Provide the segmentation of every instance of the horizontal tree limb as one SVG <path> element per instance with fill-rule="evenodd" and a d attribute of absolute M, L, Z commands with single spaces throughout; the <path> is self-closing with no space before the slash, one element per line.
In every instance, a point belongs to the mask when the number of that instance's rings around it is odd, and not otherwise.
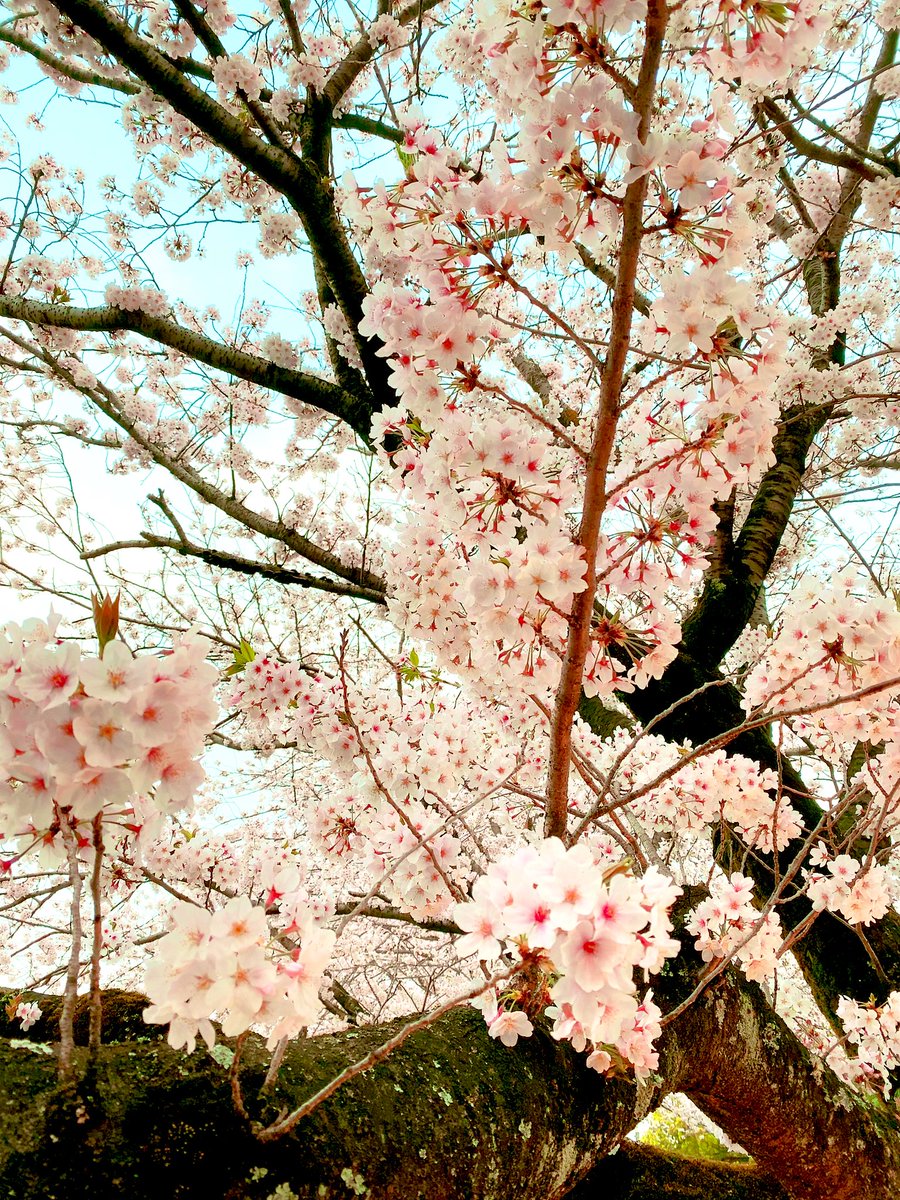
<path fill-rule="evenodd" d="M 159 1042 L 160 1030 L 151 1026 L 135 1037 L 144 998 L 121 992 L 105 999 L 104 1028 L 131 1040 L 102 1047 L 93 1069 L 78 1050 L 84 1075 L 74 1097 L 57 1085 L 55 1056 L 38 1050 L 39 1038 L 55 1035 L 58 1001 L 25 992 L 23 999 L 38 999 L 46 1014 L 22 1041 L 0 1040 L 0 1193 L 21 1200 L 79 1200 L 83 1197 L 264 1199 L 284 1182 L 300 1200 L 366 1195 L 370 1200 L 518 1200 L 563 1197 L 671 1092 L 682 1091 L 718 1122 L 794 1200 L 894 1200 L 900 1192 L 900 1134 L 896 1115 L 875 1098 L 863 1099 L 810 1054 L 769 1006 L 758 986 L 729 970 L 665 1028 L 659 1042 L 659 1071 L 640 1085 L 629 1077 L 604 1079 L 586 1067 L 584 1057 L 539 1029 L 510 1050 L 488 1035 L 482 1016 L 468 1007 L 453 1010 L 414 1035 L 379 1066 L 353 1079 L 280 1140 L 260 1144 L 234 1110 L 227 1069 L 202 1048 L 189 1057 Z M 275 1089 L 259 1096 L 268 1061 L 258 1038 L 249 1039 L 241 1072 L 244 1101 L 252 1119 L 265 1122 L 298 1105 L 341 1071 L 393 1036 L 406 1021 L 291 1042 Z M 669 1010 L 692 990 L 705 966 L 688 946 L 653 982 L 656 999 Z M 0 1034 L 15 1034 L 15 1024 L 0 1018 Z M 679 921 L 695 895 L 679 903 Z M 75 1026 L 84 1038 L 84 1015 Z"/>
<path fill-rule="evenodd" d="M 202 1049 L 188 1057 L 160 1043 L 104 1046 L 77 1099 L 68 1103 L 57 1087 L 55 1057 L 0 1042 L 0 1191 L 21 1200 L 94 1200 L 98 1196 L 133 1200 L 233 1198 L 264 1200 L 283 1183 L 301 1200 L 365 1195 L 369 1200 L 421 1198 L 503 1200 L 561 1196 L 586 1167 L 616 1145 L 663 1093 L 660 1086 L 639 1090 L 631 1080 L 604 1081 L 585 1069 L 572 1050 L 541 1034 L 510 1050 L 488 1037 L 481 1015 L 469 1009 L 454 1011 L 401 1047 L 383 1064 L 352 1081 L 280 1141 L 260 1144 L 234 1110 L 226 1069 Z M 395 1024 L 291 1043 L 275 1088 L 262 1103 L 255 1097 L 265 1075 L 265 1057 L 256 1047 L 247 1053 L 241 1080 L 251 1115 L 272 1119 L 283 1105 L 294 1106 L 403 1025 Z"/>
<path fill-rule="evenodd" d="M 0 40 L 27 54 L 59 74 L 76 82 L 90 86 L 113 90 L 133 96 L 141 91 L 140 87 L 130 81 L 111 78 L 98 72 L 76 66 L 22 35 L 17 33 L 14 28 L 0 27 Z"/>
<path fill-rule="evenodd" d="M 762 109 L 775 123 L 775 127 L 792 147 L 807 159 L 829 164 L 850 171 L 868 181 L 886 177 L 889 171 L 877 169 L 859 155 L 842 150 L 839 151 L 813 141 L 799 132 L 790 119 L 771 97 L 764 97 L 761 102 Z"/>
<path fill-rule="evenodd" d="M 372 397 L 359 398 L 334 383 L 302 371 L 281 367 L 263 357 L 230 347 L 206 335 L 190 329 L 170 319 L 113 305 L 85 308 L 0 294 L 0 316 L 39 326 L 105 333 L 124 331 L 136 333 L 215 369 L 301 401 L 339 418 L 347 424 L 368 444 L 372 410 Z"/>
<path fill-rule="evenodd" d="M 250 576 L 270 579 L 284 586 L 294 586 L 364 600 L 383 606 L 387 601 L 383 591 L 313 575 L 276 564 L 262 562 L 174 538 L 143 532 L 138 540 L 125 540 L 94 548 L 81 554 L 82 560 L 90 560 L 123 550 L 153 548 L 174 550 L 180 555 L 202 561 L 208 565 Z"/>
<path fill-rule="evenodd" d="M 240 525 L 275 541 L 312 563 L 361 588 L 380 593 L 384 588 L 384 580 L 366 568 L 346 564 L 336 555 L 325 549 L 279 519 L 273 519 L 258 512 L 214 484 L 189 463 L 177 455 L 168 453 L 126 413 L 120 400 L 112 390 L 98 380 L 91 386 L 79 384 L 69 369 L 46 350 L 7 331 L 5 335 L 28 352 L 38 356 L 51 373 L 79 392 L 135 442 L 155 462 L 204 501 L 213 506 Z"/>

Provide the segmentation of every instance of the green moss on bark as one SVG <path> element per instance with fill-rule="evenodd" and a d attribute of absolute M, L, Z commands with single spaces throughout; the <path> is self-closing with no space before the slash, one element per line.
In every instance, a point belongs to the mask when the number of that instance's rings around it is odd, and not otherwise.
<path fill-rule="evenodd" d="M 0 1044 L 5 1093 L 20 1098 L 0 1116 L 0 1199 L 5 1200 L 96 1200 L 97 1196 L 135 1200 L 209 1200 L 265 1200 L 282 1183 L 303 1200 L 328 1200 L 368 1194 L 389 1200 L 457 1200 L 551 1196 L 565 1189 L 579 1173 L 623 1137 L 634 1123 L 637 1090 L 632 1080 L 606 1082 L 584 1068 L 583 1059 L 540 1032 L 511 1051 L 487 1037 L 480 1013 L 458 1010 L 412 1038 L 383 1064 L 350 1083 L 279 1142 L 260 1144 L 234 1110 L 225 1072 L 204 1050 L 187 1057 L 162 1044 L 106 1046 L 76 1091 L 59 1090 L 53 1059 L 33 1049 Z M 257 1099 L 267 1058 L 259 1046 L 250 1046 L 242 1076 L 248 1108 L 259 1121 L 272 1120 L 283 1106 L 292 1107 L 395 1031 L 390 1025 L 297 1044 L 287 1056 L 277 1087 L 263 1102 Z"/>

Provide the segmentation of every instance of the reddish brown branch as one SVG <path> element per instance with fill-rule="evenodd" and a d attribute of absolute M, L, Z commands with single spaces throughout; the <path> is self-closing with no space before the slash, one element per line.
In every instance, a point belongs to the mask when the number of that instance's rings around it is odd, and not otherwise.
<path fill-rule="evenodd" d="M 591 622 L 596 585 L 596 555 L 602 514 L 605 506 L 607 470 L 613 447 L 636 296 L 636 282 L 643 228 L 643 210 L 649 178 L 645 175 L 631 183 L 625 193 L 615 291 L 613 297 L 609 349 L 601 372 L 599 408 L 585 481 L 583 511 L 577 542 L 585 551 L 587 589 L 574 597 L 569 623 L 569 634 L 554 709 L 547 788 L 547 802 L 544 836 L 566 838 L 572 722 L 580 700 L 584 668 L 590 646 Z M 638 139 L 646 140 L 667 19 L 665 0 L 650 0 L 643 53 L 634 106 L 639 116 Z"/>

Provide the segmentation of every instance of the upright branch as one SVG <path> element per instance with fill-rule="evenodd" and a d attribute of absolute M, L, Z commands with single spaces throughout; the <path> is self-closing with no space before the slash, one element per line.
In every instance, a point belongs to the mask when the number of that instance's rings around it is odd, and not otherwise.
<path fill-rule="evenodd" d="M 786 408 L 773 444 L 774 462 L 758 485 L 739 533 L 728 537 L 728 569 L 708 571 L 698 600 L 682 625 L 682 650 L 707 669 L 715 669 L 747 624 L 791 518 L 814 441 L 827 424 L 836 407 L 835 403 L 809 404 L 802 400 Z M 818 237 L 802 271 L 809 310 L 818 318 L 837 306 L 840 299 L 841 256 L 851 222 L 862 201 L 860 179 L 878 176 L 850 166 L 843 181 L 835 211 Z M 883 36 L 868 93 L 859 115 L 858 150 L 870 152 L 876 121 L 885 97 L 879 90 L 879 78 L 892 64 L 897 53 L 898 32 L 890 29 Z M 811 363 L 824 371 L 845 361 L 845 335 L 839 334 L 827 352 L 816 351 Z M 812 146 L 789 126 L 790 135 L 781 122 L 778 127 L 796 150 L 820 161 L 835 161 L 810 152 Z M 811 218 L 785 170 L 780 174 L 804 223 Z M 776 104 L 768 99 L 761 106 L 768 116 L 782 116 Z M 841 166 L 847 155 L 837 154 Z"/>
<path fill-rule="evenodd" d="M 600 376 L 599 407 L 585 477 L 582 516 L 576 544 L 584 549 L 586 589 L 573 598 L 567 642 L 553 714 L 544 834 L 548 837 L 566 838 L 572 723 L 580 701 L 583 675 L 591 640 L 591 626 L 596 588 L 596 558 L 601 520 L 606 502 L 607 471 L 614 443 L 637 290 L 636 283 L 643 230 L 643 211 L 649 180 L 645 173 L 627 187 L 622 206 L 622 229 L 612 307 L 609 346 Z M 645 39 L 634 105 L 639 118 L 638 139 L 645 142 L 648 133 L 667 20 L 666 0 L 649 0 Z"/>
<path fill-rule="evenodd" d="M 103 943 L 102 921 L 103 917 L 102 894 L 102 865 L 104 850 L 102 813 L 98 813 L 93 820 L 93 839 L 94 857 L 91 875 L 90 887 L 92 904 L 92 935 L 90 993 L 90 1023 L 89 1046 L 92 1052 L 96 1051 L 101 1044 L 102 1022 L 102 998 L 100 984 L 100 961 Z"/>
<path fill-rule="evenodd" d="M 76 835 L 67 812 L 59 808 L 59 820 L 66 851 L 71 887 L 71 941 L 60 1021 L 59 1073 L 62 1080 L 70 1078 L 73 1072 L 74 1028 L 82 938 L 81 903 L 82 884 Z"/>

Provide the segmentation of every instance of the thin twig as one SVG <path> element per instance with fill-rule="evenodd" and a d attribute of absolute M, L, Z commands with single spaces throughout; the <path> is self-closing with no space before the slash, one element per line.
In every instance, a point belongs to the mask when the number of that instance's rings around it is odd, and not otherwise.
<path fill-rule="evenodd" d="M 67 811 L 57 809 L 69 867 L 69 876 L 72 888 L 71 919 L 71 946 L 60 1018 L 60 1042 L 59 1069 L 60 1077 L 65 1080 L 71 1077 L 73 1069 L 72 1059 L 74 1050 L 74 1019 L 80 964 L 80 952 L 82 940 L 81 905 L 82 880 L 79 866 L 76 837 Z"/>
<path fill-rule="evenodd" d="M 93 837 L 94 857 L 90 887 L 93 907 L 92 918 L 93 924 L 90 987 L 90 1007 L 89 1050 L 92 1054 L 98 1050 L 101 1044 L 102 1022 L 102 998 L 100 986 L 100 960 L 103 942 L 102 931 L 102 917 L 101 872 L 104 849 L 102 821 L 103 815 L 101 811 L 95 817 L 93 823 Z"/>
<path fill-rule="evenodd" d="M 342 1072 L 291 1113 L 266 1127 L 253 1126 L 254 1137 L 263 1142 L 274 1141 L 291 1131 L 303 1118 L 311 1113 L 348 1081 L 383 1061 L 412 1035 L 430 1026 L 451 1009 L 479 997 L 498 983 L 507 979 L 518 969 L 518 964 L 491 977 L 465 993 L 446 1001 L 431 1012 L 422 1016 L 406 1025 L 393 1037 L 360 1059 L 346 1067 Z"/>

